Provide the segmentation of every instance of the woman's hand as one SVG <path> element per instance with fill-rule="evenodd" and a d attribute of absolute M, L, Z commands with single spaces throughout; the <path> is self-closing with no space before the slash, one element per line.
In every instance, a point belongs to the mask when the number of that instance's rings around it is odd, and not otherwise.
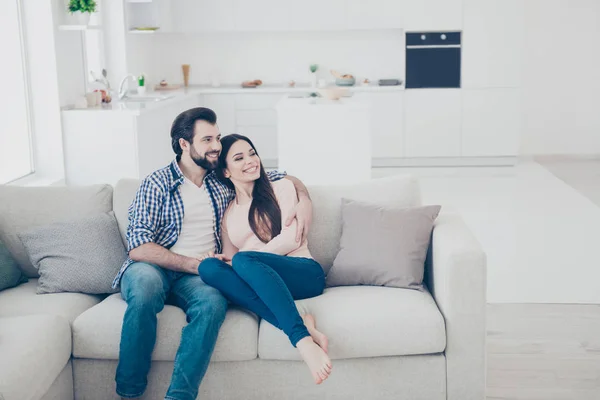
<path fill-rule="evenodd" d="M 230 263 L 231 261 L 231 259 L 223 254 L 214 254 L 213 257 L 216 258 L 231 265 Z"/>
<path fill-rule="evenodd" d="M 202 255 L 197 258 L 192 257 L 188 257 L 188 261 L 185 272 L 198 275 L 198 267 L 202 261 L 208 258 L 216 258 L 231 265 L 231 259 L 223 254 L 216 254 L 212 251 Z"/>
<path fill-rule="evenodd" d="M 286 221 L 285 225 L 289 226 L 292 222 L 295 217 L 297 219 L 297 223 L 296 242 L 304 241 L 308 234 L 312 220 L 312 203 L 310 199 L 306 196 L 301 196 L 297 204 Z"/>

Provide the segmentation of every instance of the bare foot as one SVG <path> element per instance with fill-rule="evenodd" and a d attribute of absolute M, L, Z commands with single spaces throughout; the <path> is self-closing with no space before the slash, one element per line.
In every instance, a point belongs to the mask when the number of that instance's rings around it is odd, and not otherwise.
<path fill-rule="evenodd" d="M 314 317 L 310 313 L 302 316 L 303 321 L 315 343 L 319 345 L 327 354 L 328 352 L 328 339 L 326 335 L 316 329 L 316 325 Z"/>
<path fill-rule="evenodd" d="M 311 337 L 305 337 L 299 341 L 296 345 L 304 361 L 305 361 L 309 368 L 316 384 L 320 384 L 329 377 L 332 369 L 332 365 L 331 361 L 323 349 L 316 344 Z"/>

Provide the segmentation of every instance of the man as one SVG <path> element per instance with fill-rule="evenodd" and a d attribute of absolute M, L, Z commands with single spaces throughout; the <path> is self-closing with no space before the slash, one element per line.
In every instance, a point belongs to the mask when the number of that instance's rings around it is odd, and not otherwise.
<path fill-rule="evenodd" d="M 227 310 L 227 302 L 219 291 L 205 284 L 198 275 L 198 266 L 202 260 L 221 252 L 220 230 L 222 215 L 235 194 L 217 180 L 213 171 L 216 167 L 221 147 L 216 115 L 212 110 L 205 108 L 194 108 L 181 113 L 174 121 L 171 131 L 171 142 L 176 158 L 170 165 L 154 172 L 143 180 L 129 209 L 129 223 L 127 234 L 129 257 L 112 283 L 115 288 L 120 285 L 122 297 L 127 303 L 122 329 L 119 360 L 116 375 L 116 391 L 123 398 L 137 398 L 143 394 L 147 385 L 147 377 L 151 364 L 151 355 L 156 341 L 157 315 L 167 301 L 183 309 L 187 317 L 188 324 L 183 330 L 171 380 L 165 399 L 174 400 L 195 400 L 198 393 L 200 383 L 206 371 L 219 331 Z M 293 182 L 298 193 L 299 202 L 294 215 L 287 220 L 288 225 L 296 217 L 298 221 L 297 241 L 306 235 L 311 218 L 312 207 L 306 188 L 295 178 L 274 172 L 269 174 L 271 180 L 286 178 Z"/>

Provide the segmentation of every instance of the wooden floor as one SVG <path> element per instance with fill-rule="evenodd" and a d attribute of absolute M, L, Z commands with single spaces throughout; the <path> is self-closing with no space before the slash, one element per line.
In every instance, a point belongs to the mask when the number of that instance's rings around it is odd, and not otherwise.
<path fill-rule="evenodd" d="M 488 319 L 487 400 L 600 400 L 600 305 L 501 304 L 488 306 Z"/>

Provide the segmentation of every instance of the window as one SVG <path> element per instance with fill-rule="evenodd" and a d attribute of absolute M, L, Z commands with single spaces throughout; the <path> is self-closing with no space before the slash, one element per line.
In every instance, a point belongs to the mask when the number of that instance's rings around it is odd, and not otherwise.
<path fill-rule="evenodd" d="M 31 145 L 29 104 L 26 65 L 24 54 L 25 49 L 22 31 L 20 5 L 18 0 L 0 1 L 0 34 L 2 38 L 0 42 L 0 53 L 5 61 L 0 64 L 0 74 L 3 88 L 0 98 L 0 184 L 7 183 L 27 175 L 34 171 L 33 166 Z"/>

